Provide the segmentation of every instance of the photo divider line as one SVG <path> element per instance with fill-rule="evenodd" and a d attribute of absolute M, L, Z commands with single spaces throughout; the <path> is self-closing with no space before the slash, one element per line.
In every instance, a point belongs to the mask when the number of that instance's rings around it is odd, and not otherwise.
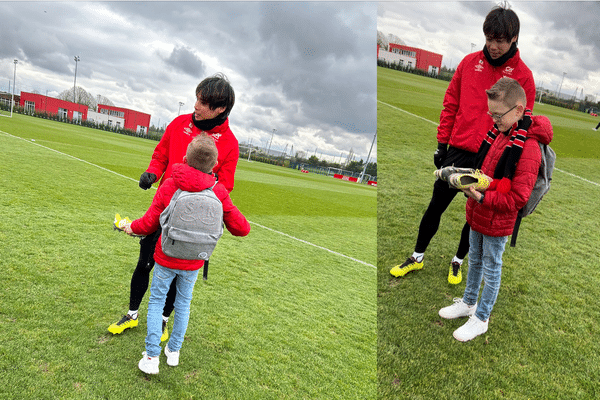
<path fill-rule="evenodd" d="M 54 152 L 74 159 L 94 167 L 98 168 L 126 179 L 138 182 L 138 180 L 121 174 L 93 163 L 48 147 L 40 144 L 11 134 L 0 130 L 0 133 L 2 133 L 13 138 L 22 140 L 26 142 Z M 282 235 L 300 242 L 326 251 L 331 253 L 371 267 L 376 268 L 376 266 L 349 256 L 343 254 L 295 237 L 251 221 L 248 221 L 249 223 L 278 234 Z M 156 187 L 152 186 L 152 188 L 156 190 Z"/>
<path fill-rule="evenodd" d="M 439 124 L 425 118 L 409 112 L 400 108 L 384 102 L 380 100 L 376 100 L 380 103 L 390 107 L 399 111 L 403 112 L 412 116 L 433 124 L 437 126 Z M 600 184 L 589 180 L 569 172 L 563 170 L 555 166 L 553 169 L 576 178 L 593 185 L 600 186 Z"/>

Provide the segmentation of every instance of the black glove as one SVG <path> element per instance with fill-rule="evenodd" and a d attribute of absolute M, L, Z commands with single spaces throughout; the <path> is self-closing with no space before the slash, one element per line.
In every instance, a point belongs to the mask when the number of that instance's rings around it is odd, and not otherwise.
<path fill-rule="evenodd" d="M 438 147 L 434 153 L 434 163 L 436 167 L 436 168 L 440 169 L 442 166 L 445 160 L 447 153 L 447 144 L 438 143 Z"/>
<path fill-rule="evenodd" d="M 154 174 L 146 172 L 143 172 L 141 176 L 139 182 L 139 187 L 145 190 L 149 189 L 156 180 L 157 176 Z"/>

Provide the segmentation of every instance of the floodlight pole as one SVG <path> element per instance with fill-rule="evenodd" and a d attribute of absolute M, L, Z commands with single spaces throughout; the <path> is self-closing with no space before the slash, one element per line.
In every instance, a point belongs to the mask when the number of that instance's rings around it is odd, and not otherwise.
<path fill-rule="evenodd" d="M 359 178 L 359 182 L 362 183 L 362 180 L 365 174 L 366 169 L 368 164 L 371 152 L 376 139 L 377 133 L 375 133 L 374 136 L 371 147 L 369 151 L 365 165 L 361 173 Z"/>
<path fill-rule="evenodd" d="M 251 153 L 252 149 L 251 145 L 252 141 L 252 138 L 250 138 L 250 141 L 248 147 L 249 151 L 248 158 L 249 163 L 251 160 Z"/>
<path fill-rule="evenodd" d="M 563 77 L 562 77 L 558 92 L 557 97 L 558 100 L 560 95 L 560 94 L 565 75 L 568 73 L 564 72 L 563 73 Z"/>
<path fill-rule="evenodd" d="M 270 140 L 269 145 L 267 152 L 267 157 L 269 154 L 269 153 L 271 146 L 274 134 L 276 131 L 276 129 L 273 129 L 273 132 Z"/>
<path fill-rule="evenodd" d="M 74 56 L 74 60 L 76 63 L 75 73 L 74 82 L 74 90 L 73 103 L 76 103 L 76 82 L 77 68 L 77 64 L 79 60 L 80 62 L 80 57 L 78 56 Z"/>
<path fill-rule="evenodd" d="M 12 116 L 14 104 L 14 97 L 16 85 L 16 68 L 18 61 L 17 59 L 14 59 L 14 67 L 13 86 L 12 94 L 11 107 L 11 116 Z"/>

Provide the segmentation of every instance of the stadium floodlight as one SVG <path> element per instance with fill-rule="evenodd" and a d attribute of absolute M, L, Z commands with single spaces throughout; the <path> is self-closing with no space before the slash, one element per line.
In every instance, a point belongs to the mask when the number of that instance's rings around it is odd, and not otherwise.
<path fill-rule="evenodd" d="M 179 104 L 178 117 L 180 114 L 181 106 L 185 105 L 184 104 L 183 102 L 179 102 Z"/>
<path fill-rule="evenodd" d="M 276 131 L 276 129 L 273 129 L 273 132 L 270 140 L 269 145 L 267 152 L 267 155 L 269 155 L 270 150 L 274 134 Z"/>
<path fill-rule="evenodd" d="M 251 162 L 251 154 L 252 148 L 251 146 L 252 142 L 252 138 L 250 138 L 250 141 L 248 147 L 249 152 L 248 153 L 248 161 Z"/>
<path fill-rule="evenodd" d="M 74 84 L 74 90 L 73 103 L 76 103 L 76 82 L 77 68 L 77 64 L 79 60 L 80 62 L 80 57 L 78 56 L 74 56 L 74 59 L 76 63 L 75 73 Z"/>
<path fill-rule="evenodd" d="M 372 149 L 376 139 L 377 133 L 375 132 L 371 147 L 370 148 L 367 158 L 366 162 L 358 180 L 361 184 L 365 173 L 366 169 L 368 165 Z"/>
<path fill-rule="evenodd" d="M 12 118 L 14 103 L 14 99 L 16 83 L 16 68 L 18 61 L 17 59 L 14 59 L 14 67 L 13 86 L 11 104 L 11 111 L 10 115 Z"/>
<path fill-rule="evenodd" d="M 561 80 L 561 81 L 557 95 L 557 99 L 561 98 L 560 97 L 560 94 L 561 90 L 565 75 L 568 73 L 564 72 L 563 71 L 563 76 Z"/>

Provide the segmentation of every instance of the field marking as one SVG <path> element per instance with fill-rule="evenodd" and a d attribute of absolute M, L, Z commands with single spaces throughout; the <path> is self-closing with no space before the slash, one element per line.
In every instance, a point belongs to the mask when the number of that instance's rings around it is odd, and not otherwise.
<path fill-rule="evenodd" d="M 421 119 L 425 121 L 433 124 L 437 126 L 439 124 L 437 123 L 420 116 L 409 112 L 400 108 L 384 102 L 380 100 L 377 100 L 378 102 L 388 106 L 397 110 L 401 111 L 414 117 Z"/>
<path fill-rule="evenodd" d="M 380 100 L 377 100 L 378 102 L 395 109 L 399 111 L 403 112 L 412 116 L 433 124 L 437 126 L 439 124 L 425 118 L 409 112 L 400 108 L 384 102 Z M 600 184 L 589 180 L 574 174 L 561 169 L 554 166 L 554 170 L 561 172 L 583 181 L 600 187 Z"/>
<path fill-rule="evenodd" d="M 36 145 L 43 148 L 74 159 L 89 165 L 117 175 L 123 178 L 138 182 L 138 180 L 121 174 L 106 168 L 63 152 L 59 151 L 29 140 L 8 133 L 0 130 L 0 132 L 11 137 L 22 140 L 28 143 Z M 371 267 L 376 269 L 376 266 L 371 264 L 343 254 L 295 237 L 287 234 L 262 225 L 248 220 L 249 223 L 270 231 L 284 236 L 300 242 L 326 251 L 331 253 Z M 156 187 L 152 186 L 152 188 L 156 190 Z"/>

